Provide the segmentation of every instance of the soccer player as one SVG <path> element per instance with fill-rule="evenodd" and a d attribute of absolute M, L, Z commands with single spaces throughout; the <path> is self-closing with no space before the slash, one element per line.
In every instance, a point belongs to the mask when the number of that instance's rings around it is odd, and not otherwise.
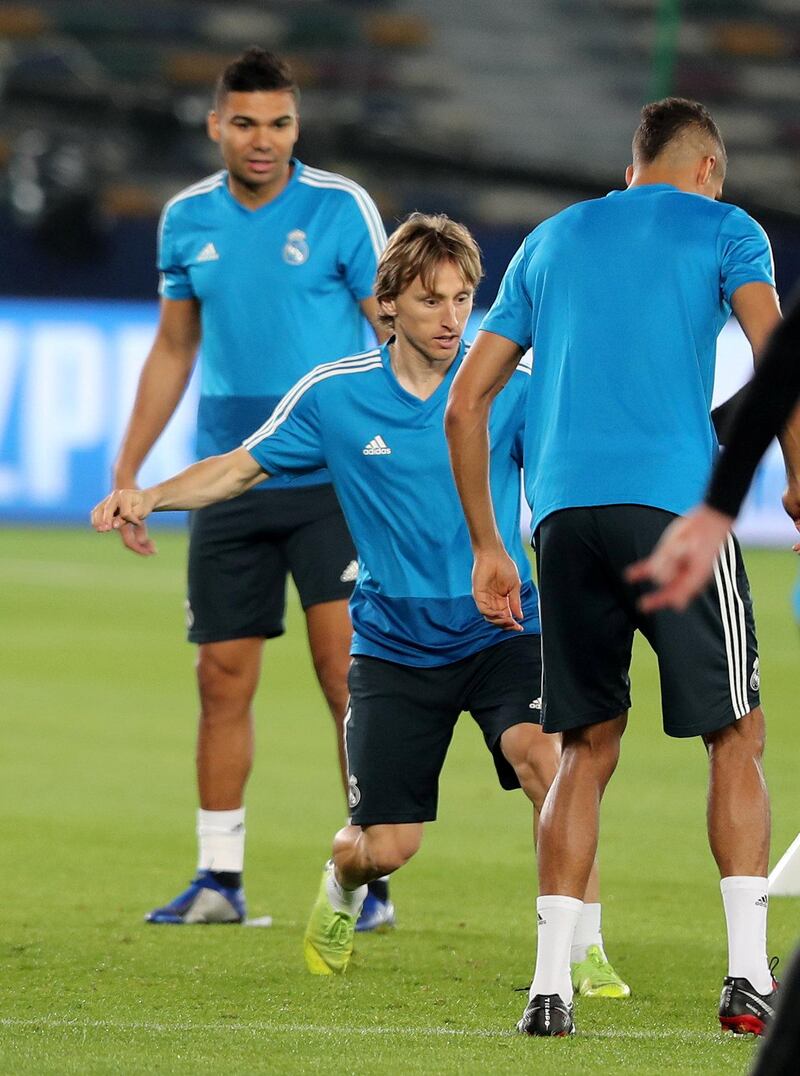
<path fill-rule="evenodd" d="M 682 611 L 710 580 L 721 544 L 726 541 L 759 462 L 772 439 L 780 434 L 787 470 L 788 486 L 783 498 L 784 509 L 800 531 L 800 412 L 797 407 L 800 397 L 800 296 L 798 292 L 783 321 L 774 334 L 752 381 L 745 389 L 731 423 L 723 454 L 715 466 L 704 502 L 685 517 L 670 524 L 650 556 L 629 569 L 628 578 L 632 581 L 654 580 L 659 586 L 641 598 L 643 609 L 672 608 Z M 796 588 L 794 598 L 795 617 L 800 622 L 800 588 Z M 789 428 L 784 428 L 794 409 L 795 415 Z M 800 553 L 800 541 L 793 548 Z"/>
<path fill-rule="evenodd" d="M 762 1031 L 771 1016 L 775 986 L 766 957 L 767 877 L 770 808 L 761 764 L 765 722 L 759 703 L 758 661 L 749 586 L 736 541 L 727 543 L 714 584 L 678 623 L 670 613 L 641 614 L 623 570 L 650 548 L 672 519 L 699 499 L 717 448 L 709 416 L 717 335 L 733 308 L 756 354 L 779 319 L 769 244 L 763 230 L 742 209 L 720 202 L 727 160 L 720 132 L 704 106 L 677 98 L 646 105 L 634 139 L 626 190 L 570 207 L 533 230 L 513 259 L 475 344 L 452 387 L 447 422 L 454 471 L 470 529 L 475 559 L 473 582 L 477 606 L 492 624 L 514 631 L 522 626 L 517 569 L 494 522 L 487 470 L 486 414 L 525 350 L 532 345 L 534 369 L 527 405 L 524 460 L 527 495 L 533 509 L 543 630 L 544 729 L 563 733 L 560 770 L 542 813 L 539 841 L 539 946 L 525 1019 L 534 1035 L 562 1035 L 574 1030 L 569 963 L 570 942 L 596 847 L 600 800 L 616 765 L 630 704 L 628 674 L 634 630 L 640 629 L 658 654 L 665 732 L 676 737 L 703 737 L 710 763 L 708 826 L 711 848 L 720 870 L 730 957 L 718 1016 L 725 1029 Z"/>
<path fill-rule="evenodd" d="M 143 367 L 132 415 L 114 469 L 115 486 L 134 487 L 138 470 L 178 404 L 201 346 L 202 373 L 197 442 L 199 456 L 227 451 L 239 444 L 293 383 L 321 359 L 337 359 L 364 346 L 364 316 L 378 327 L 372 287 L 385 234 L 377 209 L 365 190 L 347 178 L 306 166 L 292 155 L 299 131 L 298 90 L 286 65 L 266 51 L 252 47 L 226 68 L 218 82 L 207 133 L 219 147 L 225 168 L 179 193 L 164 207 L 158 238 L 161 309 L 156 339 Z M 283 633 L 287 572 L 293 575 L 304 610 L 314 667 L 341 741 L 351 629 L 347 608 L 356 570 L 355 551 L 328 474 L 321 468 L 293 480 L 279 479 L 234 503 L 203 508 L 192 517 L 188 572 L 188 637 L 198 645 L 197 678 L 201 705 L 197 749 L 199 862 L 197 875 L 185 893 L 146 916 L 151 923 L 242 922 L 246 916 L 242 880 L 245 832 L 244 791 L 254 755 L 252 700 L 259 680 L 263 643 Z M 394 913 L 384 885 L 379 885 L 361 926 L 391 925 Z M 125 546 L 141 556 L 156 552 L 143 524 L 120 528 Z M 347 776 L 340 745 L 342 780 Z"/>
<path fill-rule="evenodd" d="M 395 334 L 385 346 L 316 368 L 287 393 L 266 423 L 237 450 L 204 461 L 150 490 L 114 492 L 93 511 L 93 524 L 99 532 L 142 521 L 150 511 L 198 507 L 237 496 L 265 479 L 329 468 L 359 552 L 359 576 L 351 603 L 354 632 L 346 738 L 352 822 L 337 834 L 305 938 L 306 963 L 313 973 L 343 972 L 352 950 L 354 927 L 369 881 L 400 868 L 419 848 L 424 823 L 436 817 L 438 780 L 457 717 L 469 710 L 482 730 L 503 788 L 522 786 L 538 812 L 557 768 L 558 742 L 540 732 L 540 646 L 536 595 L 519 532 L 521 434 L 530 367 L 514 370 L 509 390 L 492 415 L 493 474 L 503 535 L 522 579 L 521 600 L 528 614 L 528 631 L 513 638 L 480 618 L 471 599 L 469 542 L 448 461 L 442 421 L 447 392 L 463 356 L 462 336 L 481 271 L 479 251 L 468 230 L 445 217 L 415 214 L 395 231 L 379 264 L 376 291 L 382 318 Z M 608 963 L 603 949 L 597 879 L 592 867 L 584 914 L 571 952 L 576 989 L 598 996 L 625 997 L 630 991 Z"/>

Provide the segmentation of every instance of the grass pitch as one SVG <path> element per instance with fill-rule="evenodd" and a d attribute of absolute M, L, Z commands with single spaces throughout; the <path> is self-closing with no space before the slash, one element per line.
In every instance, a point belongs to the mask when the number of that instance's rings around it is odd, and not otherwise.
<path fill-rule="evenodd" d="M 0 530 L 1 732 L 0 787 L 4 869 L 0 991 L 0 1072 L 19 1073 L 303 1073 L 586 1073 L 601 1070 L 631 1073 L 745 1073 L 752 1059 L 752 1042 L 722 1038 L 714 1014 L 725 965 L 724 924 L 716 874 L 704 835 L 705 757 L 700 743 L 669 741 L 661 734 L 654 661 L 640 646 L 634 671 L 634 708 L 620 766 L 605 801 L 601 844 L 605 935 L 610 956 L 634 988 L 630 1002 L 578 1001 L 575 1040 L 527 1040 L 512 1034 L 533 966 L 535 873 L 530 847 L 530 810 L 521 794 L 500 792 L 478 731 L 466 717 L 459 727 L 442 783 L 439 822 L 429 827 L 421 854 L 392 882 L 400 926 L 390 935 L 359 937 L 351 968 L 343 979 L 312 979 L 302 965 L 301 936 L 333 832 L 344 820 L 331 731 L 306 654 L 301 613 L 291 600 L 288 635 L 267 645 L 258 713 L 258 756 L 248 795 L 247 892 L 251 915 L 273 914 L 272 929 L 152 927 L 141 922 L 145 910 L 172 897 L 193 873 L 195 701 L 191 649 L 182 640 L 184 536 L 162 531 L 158 559 L 139 562 L 109 537 L 84 532 Z M 789 554 L 761 552 L 748 557 L 759 619 L 763 693 L 771 729 L 767 765 L 774 805 L 773 863 L 798 832 L 796 707 L 798 638 L 787 598 L 796 567 Z M 785 958 L 797 937 L 798 900 L 782 898 L 771 904 L 770 951 Z"/>

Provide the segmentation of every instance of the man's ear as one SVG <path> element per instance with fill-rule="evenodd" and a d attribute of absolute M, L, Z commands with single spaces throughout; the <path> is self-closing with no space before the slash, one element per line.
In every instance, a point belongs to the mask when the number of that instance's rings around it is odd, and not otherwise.
<path fill-rule="evenodd" d="M 206 124 L 208 137 L 213 141 L 218 143 L 220 140 L 220 133 L 218 116 L 215 110 L 210 110 L 207 116 L 207 120 Z"/>
<path fill-rule="evenodd" d="M 698 183 L 701 187 L 707 186 L 716 168 L 717 160 L 714 155 L 710 155 L 703 158 L 698 169 L 697 177 Z"/>
<path fill-rule="evenodd" d="M 625 179 L 626 187 L 630 185 L 633 179 L 634 169 L 632 163 L 626 169 L 625 175 Z"/>

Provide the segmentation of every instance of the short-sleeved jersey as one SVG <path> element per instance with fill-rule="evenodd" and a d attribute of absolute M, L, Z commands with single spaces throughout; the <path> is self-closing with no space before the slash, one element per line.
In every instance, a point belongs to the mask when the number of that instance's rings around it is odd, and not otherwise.
<path fill-rule="evenodd" d="M 182 191 L 165 206 L 159 228 L 158 266 L 161 274 L 160 295 L 170 299 L 198 299 L 202 331 L 201 358 L 201 392 L 198 416 L 197 452 L 202 457 L 231 450 L 271 411 L 287 390 L 319 361 L 351 355 L 365 346 L 365 323 L 358 302 L 372 294 L 377 264 L 386 236 L 378 211 L 367 193 L 352 180 L 294 162 L 289 183 L 273 201 L 256 210 L 247 209 L 231 195 L 224 170 Z M 292 484 L 313 484 L 329 480 L 323 473 Z"/>
<path fill-rule="evenodd" d="M 354 631 L 353 652 L 420 667 L 448 664 L 509 638 L 509 634 L 489 624 L 479 615 L 471 593 L 472 554 L 466 525 L 450 467 L 443 422 L 448 392 L 464 348 L 433 395 L 424 401 L 406 391 L 394 377 L 386 346 L 314 369 L 286 395 L 267 422 L 243 444 L 269 475 L 295 475 L 327 465 L 359 554 L 359 574 L 350 606 Z M 521 574 L 525 631 L 538 632 L 538 603 L 520 533 L 522 435 L 529 369 L 521 366 L 491 409 L 491 482 L 499 531 Z"/>
<path fill-rule="evenodd" d="M 635 187 L 573 206 L 542 223 L 528 236 L 507 269 L 497 298 L 481 327 L 534 350 L 533 373 L 528 402 L 525 451 L 526 493 L 537 525 L 545 516 L 561 508 L 618 503 L 644 504 L 681 514 L 701 499 L 718 446 L 709 416 L 714 375 L 716 338 L 730 315 L 732 295 L 741 285 L 752 282 L 774 283 L 770 245 L 762 228 L 741 209 L 662 184 Z"/>

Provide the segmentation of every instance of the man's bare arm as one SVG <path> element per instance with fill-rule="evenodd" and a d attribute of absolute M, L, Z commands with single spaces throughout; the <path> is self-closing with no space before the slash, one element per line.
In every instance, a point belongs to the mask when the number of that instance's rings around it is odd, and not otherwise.
<path fill-rule="evenodd" d="M 752 282 L 739 287 L 732 296 L 732 309 L 751 346 L 755 365 L 761 361 L 769 339 L 781 320 L 781 311 L 777 293 L 772 285 L 761 282 Z"/>
<path fill-rule="evenodd" d="M 113 470 L 113 482 L 116 488 L 135 488 L 140 467 L 176 409 L 189 381 L 200 341 L 200 314 L 198 302 L 194 299 L 180 300 L 162 299 L 157 334 L 142 369 L 132 411 Z M 128 548 L 142 556 L 155 553 L 155 546 L 148 537 L 146 526 L 129 524 L 120 529 L 121 538 Z"/>
<path fill-rule="evenodd" d="M 143 365 L 131 414 L 114 467 L 114 484 L 120 486 L 132 486 L 140 467 L 177 407 L 189 381 L 200 341 L 200 318 L 199 305 L 195 299 L 178 300 L 162 299 L 156 337 Z"/>
<path fill-rule="evenodd" d="M 507 630 L 521 630 L 520 582 L 516 566 L 506 551 L 496 525 L 489 482 L 489 451 L 488 422 L 492 401 L 513 374 L 523 350 L 513 341 L 493 333 L 481 331 L 453 381 L 445 416 L 445 426 L 453 472 L 467 523 L 475 559 L 473 574 L 473 594 L 481 614 L 491 622 Z"/>
<path fill-rule="evenodd" d="M 143 490 L 133 489 L 115 490 L 95 507 L 91 515 L 92 526 L 99 532 L 117 530 L 129 523 L 139 527 L 153 511 L 187 510 L 197 509 L 238 496 L 264 480 L 266 474 L 250 453 L 243 447 L 225 454 L 204 459 L 165 481 Z"/>

